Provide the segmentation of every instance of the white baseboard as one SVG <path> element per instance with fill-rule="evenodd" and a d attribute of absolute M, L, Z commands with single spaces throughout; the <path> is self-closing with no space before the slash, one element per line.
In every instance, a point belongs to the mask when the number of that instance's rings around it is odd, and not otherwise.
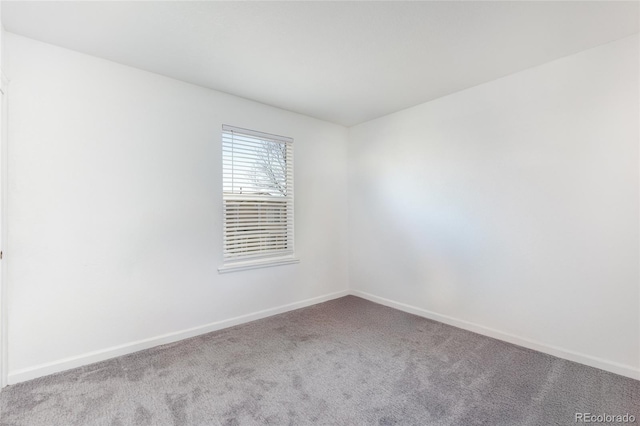
<path fill-rule="evenodd" d="M 83 366 L 165 344 L 171 343 L 181 340 L 271 316 L 320 303 L 345 296 L 349 294 L 348 290 L 337 292 L 296 302 L 208 324 L 139 341 L 87 353 L 36 366 L 14 371 L 8 374 L 8 384 L 14 384 L 63 371 Z"/>
<path fill-rule="evenodd" d="M 635 379 L 640 380 L 640 369 L 584 354 L 517 336 L 471 322 L 440 314 L 403 303 L 380 297 L 364 292 L 351 289 L 350 294 L 376 303 L 436 321 L 520 346 L 531 349 L 561 358 Z"/>
<path fill-rule="evenodd" d="M 63 371 L 162 345 L 260 319 L 349 295 L 353 295 L 386 306 L 490 337 L 565 359 L 635 379 L 640 380 L 640 369 L 554 346 L 545 344 L 470 322 L 433 312 L 403 303 L 380 297 L 364 292 L 356 290 L 346 290 L 325 295 L 208 324 L 201 326 L 88 353 L 12 372 L 8 376 L 8 384 L 14 384 Z"/>

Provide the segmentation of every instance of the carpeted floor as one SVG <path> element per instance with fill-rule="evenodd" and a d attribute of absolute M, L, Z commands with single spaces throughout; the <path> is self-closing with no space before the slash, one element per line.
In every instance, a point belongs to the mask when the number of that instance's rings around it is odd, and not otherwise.
<path fill-rule="evenodd" d="M 1 393 L 1 425 L 250 425 L 258 424 L 289 425 L 566 425 L 575 424 L 575 412 L 599 414 L 633 414 L 640 423 L 640 382 L 536 352 L 348 296 L 343 298 L 198 337 L 5 388 Z"/>

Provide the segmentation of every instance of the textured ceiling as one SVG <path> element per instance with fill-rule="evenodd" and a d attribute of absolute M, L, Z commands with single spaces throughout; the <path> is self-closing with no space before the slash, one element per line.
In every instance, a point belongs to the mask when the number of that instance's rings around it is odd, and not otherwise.
<path fill-rule="evenodd" d="M 5 30 L 46 42 L 325 120 L 349 126 L 409 107 L 543 63 L 639 32 L 639 2 L 256 2 L 20 2 L 2 1 L 2 19 Z"/>

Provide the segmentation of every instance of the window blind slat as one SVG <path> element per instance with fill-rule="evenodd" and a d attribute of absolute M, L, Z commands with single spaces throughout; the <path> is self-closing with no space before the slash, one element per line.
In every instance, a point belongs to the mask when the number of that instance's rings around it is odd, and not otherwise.
<path fill-rule="evenodd" d="M 231 260 L 236 261 L 241 261 L 267 258 L 272 257 L 283 256 L 293 254 L 293 250 L 283 249 L 279 249 L 277 250 L 273 250 L 265 254 L 266 253 L 255 252 L 251 254 L 243 253 L 225 252 L 225 257 Z"/>

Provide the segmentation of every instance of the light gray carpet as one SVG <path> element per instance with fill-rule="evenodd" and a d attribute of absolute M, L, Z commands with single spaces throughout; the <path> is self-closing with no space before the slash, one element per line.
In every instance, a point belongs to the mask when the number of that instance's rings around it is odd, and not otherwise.
<path fill-rule="evenodd" d="M 252 425 L 257 424 L 290 425 L 573 425 L 575 412 L 640 415 L 640 382 L 522 348 L 375 304 L 349 295 L 337 300 L 66 372 L 8 387 L 0 393 L 2 425 Z"/>

